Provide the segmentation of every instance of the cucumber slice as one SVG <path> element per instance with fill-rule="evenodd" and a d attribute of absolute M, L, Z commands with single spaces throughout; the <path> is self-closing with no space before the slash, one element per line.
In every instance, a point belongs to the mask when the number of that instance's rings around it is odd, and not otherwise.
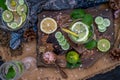
<path fill-rule="evenodd" d="M 19 4 L 22 5 L 24 4 L 24 0 L 19 0 Z"/>
<path fill-rule="evenodd" d="M 98 29 L 99 32 L 104 32 L 108 29 L 106 28 L 102 29 Z"/>
<path fill-rule="evenodd" d="M 15 22 L 11 22 L 13 23 L 7 23 L 8 27 L 14 29 L 16 29 L 18 26 L 19 25 Z"/>
<path fill-rule="evenodd" d="M 106 18 L 105 17 L 103 24 L 104 26 L 109 27 L 110 25 L 110 20 Z"/>
<path fill-rule="evenodd" d="M 62 37 L 57 39 L 57 40 L 59 43 L 65 40 L 65 38 L 62 34 Z"/>
<path fill-rule="evenodd" d="M 22 13 L 27 13 L 27 5 L 25 4 L 21 5 L 18 5 L 17 9 L 17 13 L 20 15 L 24 14 Z"/>
<path fill-rule="evenodd" d="M 103 30 L 107 27 L 102 24 L 99 24 L 98 27 L 98 29 Z"/>
<path fill-rule="evenodd" d="M 58 39 L 62 37 L 62 33 L 59 31 L 55 33 L 55 38 L 56 38 Z"/>
<path fill-rule="evenodd" d="M 67 44 L 67 40 L 65 39 L 64 41 L 60 42 L 59 41 L 59 45 L 64 46 Z"/>
<path fill-rule="evenodd" d="M 6 22 L 11 22 L 13 19 L 13 13 L 11 11 L 7 10 L 5 10 L 2 14 L 2 19 Z"/>
<path fill-rule="evenodd" d="M 95 23 L 98 24 L 103 24 L 103 20 L 104 21 L 103 17 L 99 16 L 98 15 L 95 19 Z"/>
<path fill-rule="evenodd" d="M 70 47 L 69 43 L 68 43 L 64 46 L 62 46 L 63 51 L 64 50 L 68 50 Z"/>

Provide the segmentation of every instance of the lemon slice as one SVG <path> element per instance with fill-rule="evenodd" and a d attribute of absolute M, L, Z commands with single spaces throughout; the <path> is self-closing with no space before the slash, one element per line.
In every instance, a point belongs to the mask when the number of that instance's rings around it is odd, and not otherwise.
<path fill-rule="evenodd" d="M 87 25 L 79 21 L 79 22 L 74 23 L 72 27 L 70 28 L 71 30 L 72 31 L 76 33 L 77 35 L 78 33 L 78 38 L 76 38 L 77 40 L 75 41 L 80 42 L 81 42 L 86 40 L 89 34 L 89 30 Z"/>
<path fill-rule="evenodd" d="M 98 41 L 97 46 L 98 50 L 102 52 L 107 52 L 110 48 L 110 41 L 106 39 L 102 39 Z"/>
<path fill-rule="evenodd" d="M 57 27 L 57 23 L 56 22 L 53 18 L 48 17 L 46 18 L 45 18 L 41 21 L 40 26 L 41 31 L 47 34 L 50 34 L 56 31 Z"/>

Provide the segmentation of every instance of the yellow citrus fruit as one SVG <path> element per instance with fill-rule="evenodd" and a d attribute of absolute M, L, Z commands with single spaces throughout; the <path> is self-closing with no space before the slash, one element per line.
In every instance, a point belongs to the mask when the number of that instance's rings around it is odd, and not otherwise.
<path fill-rule="evenodd" d="M 47 34 L 50 34 L 56 31 L 57 27 L 57 23 L 56 22 L 53 18 L 48 17 L 46 18 L 45 18 L 41 21 L 40 26 L 41 31 Z"/>

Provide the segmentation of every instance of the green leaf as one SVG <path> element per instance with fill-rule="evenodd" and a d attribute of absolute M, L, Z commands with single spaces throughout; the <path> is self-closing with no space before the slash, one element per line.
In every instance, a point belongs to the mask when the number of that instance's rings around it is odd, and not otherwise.
<path fill-rule="evenodd" d="M 7 9 L 7 6 L 5 4 L 6 0 L 0 0 L 0 7 L 5 10 Z"/>
<path fill-rule="evenodd" d="M 83 19 L 82 22 L 89 26 L 91 26 L 93 23 L 93 18 L 91 14 L 86 14 Z"/>
<path fill-rule="evenodd" d="M 79 60 L 76 64 L 72 64 L 68 62 L 67 63 L 67 68 L 71 68 L 71 69 L 79 67 L 81 64 L 81 60 L 79 58 Z"/>
<path fill-rule="evenodd" d="M 7 74 L 6 73 L 6 77 L 8 80 L 14 78 L 16 74 L 15 70 L 14 70 L 13 66 L 10 66 L 10 67 Z"/>
<path fill-rule="evenodd" d="M 86 48 L 90 50 L 96 47 L 97 45 L 97 41 L 96 40 L 93 40 L 89 41 L 89 42 L 85 44 L 85 48 Z"/>
<path fill-rule="evenodd" d="M 76 9 L 72 11 L 71 15 L 70 15 L 72 19 L 76 19 L 83 18 L 85 16 L 86 12 L 82 9 Z"/>

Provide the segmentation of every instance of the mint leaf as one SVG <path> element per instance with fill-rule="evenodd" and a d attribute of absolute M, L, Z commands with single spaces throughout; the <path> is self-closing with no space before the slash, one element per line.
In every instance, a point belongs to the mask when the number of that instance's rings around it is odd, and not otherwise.
<path fill-rule="evenodd" d="M 6 73 L 6 77 L 8 80 L 14 78 L 16 74 L 15 70 L 14 70 L 13 66 L 10 66 L 10 67 L 7 74 Z"/>

